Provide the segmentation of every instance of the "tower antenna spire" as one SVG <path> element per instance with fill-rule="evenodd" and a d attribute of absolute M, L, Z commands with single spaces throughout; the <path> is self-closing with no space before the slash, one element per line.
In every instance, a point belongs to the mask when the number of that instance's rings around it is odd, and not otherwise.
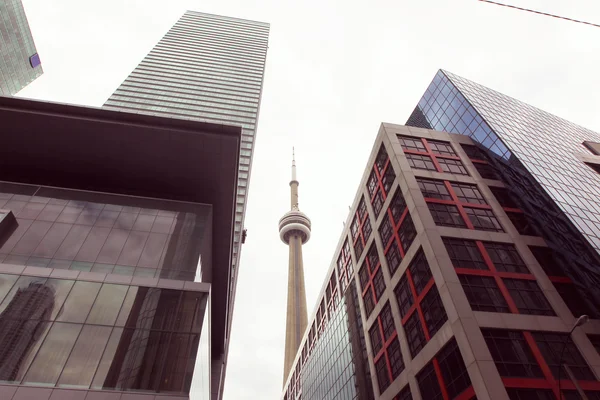
<path fill-rule="evenodd" d="M 297 183 L 296 172 L 295 154 L 295 149 L 293 146 L 293 150 L 292 167 L 292 182 L 296 181 Z"/>

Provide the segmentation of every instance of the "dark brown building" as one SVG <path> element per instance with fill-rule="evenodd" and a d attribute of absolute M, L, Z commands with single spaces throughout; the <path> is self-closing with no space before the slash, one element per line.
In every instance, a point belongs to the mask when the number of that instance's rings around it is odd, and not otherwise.
<path fill-rule="evenodd" d="M 211 386 L 221 387 L 227 339 L 226 331 L 231 279 L 230 270 L 234 228 L 235 201 L 241 129 L 237 127 L 10 98 L 0 97 L 0 119 L 2 123 L 0 154 L 0 340 L 0 398 L 13 400 L 36 399 L 186 399 L 192 388 L 202 400 L 211 398 Z"/>

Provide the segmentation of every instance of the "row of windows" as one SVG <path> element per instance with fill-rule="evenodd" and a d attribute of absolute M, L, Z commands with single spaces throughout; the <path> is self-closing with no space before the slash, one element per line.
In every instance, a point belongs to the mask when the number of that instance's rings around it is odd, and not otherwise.
<path fill-rule="evenodd" d="M 548 397 L 539 394 L 539 389 L 546 388 L 558 389 L 557 380 L 560 374 L 562 386 L 565 387 L 571 383 L 564 365 L 568 367 L 580 384 L 585 385 L 585 381 L 596 381 L 596 378 L 568 334 L 551 332 L 535 332 L 492 329 L 482 329 L 482 333 L 501 377 L 508 378 L 536 378 L 536 380 L 505 380 L 510 399 L 544 399 Z M 592 383 L 596 390 L 600 390 L 600 384 Z M 591 398 L 596 398 L 600 392 L 596 392 Z M 531 394 L 531 397 L 523 397 L 526 393 Z"/>

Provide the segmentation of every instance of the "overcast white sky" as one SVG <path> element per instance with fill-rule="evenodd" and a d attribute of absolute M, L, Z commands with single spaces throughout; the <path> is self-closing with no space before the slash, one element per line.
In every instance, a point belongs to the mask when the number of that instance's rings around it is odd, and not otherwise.
<path fill-rule="evenodd" d="M 600 29 L 469 0 L 377 0 L 368 2 L 320 0 L 220 0 L 216 1 L 154 0 L 23 0 L 45 73 L 18 95 L 45 100 L 94 106 L 100 106 L 186 9 L 268 22 L 272 28 L 246 220 L 248 239 L 243 247 L 224 400 L 253 399 L 276 399 L 280 397 L 282 377 L 288 254 L 286 246 L 278 240 L 277 221 L 289 206 L 291 147 L 295 146 L 300 184 L 300 207 L 313 221 L 313 235 L 304 252 L 308 308 L 312 313 L 327 270 L 380 123 L 384 121 L 403 124 L 440 67 L 561 116 L 596 131 L 600 131 Z M 600 3 L 596 0 L 510 0 L 511 4 L 538 9 L 600 24 Z"/>

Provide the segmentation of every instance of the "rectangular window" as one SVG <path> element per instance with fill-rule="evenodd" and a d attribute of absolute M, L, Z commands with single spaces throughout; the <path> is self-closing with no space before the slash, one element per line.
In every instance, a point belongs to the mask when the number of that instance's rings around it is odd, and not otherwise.
<path fill-rule="evenodd" d="M 548 276 L 555 276 L 562 277 L 566 276 L 562 267 L 559 260 L 553 250 L 547 247 L 529 246 L 529 248 L 540 265 L 544 271 Z"/>
<path fill-rule="evenodd" d="M 498 271 L 505 272 L 512 272 L 528 274 L 530 273 L 522 259 L 513 244 L 492 242 L 484 242 L 483 244 L 491 260 Z"/>
<path fill-rule="evenodd" d="M 446 385 L 446 390 L 450 399 L 454 399 L 465 390 L 472 385 L 465 365 L 459 349 L 455 339 L 451 339 L 449 343 L 444 346 L 436 356 L 443 380 Z"/>
<path fill-rule="evenodd" d="M 356 242 L 354 245 L 354 249 L 357 261 L 360 258 L 364 249 L 364 246 L 360 238 L 359 237 L 356 241 Z"/>
<path fill-rule="evenodd" d="M 595 314 L 582 295 L 575 285 L 570 283 L 561 283 L 553 282 L 553 284 L 559 294 L 573 315 L 573 316 L 577 317 L 581 315 L 588 315 L 594 318 Z"/>
<path fill-rule="evenodd" d="M 379 228 L 379 232 L 383 245 L 386 246 L 389 242 L 392 236 L 392 227 L 390 222 L 388 218 L 384 218 L 381 223 Z"/>
<path fill-rule="evenodd" d="M 539 236 L 533 226 L 528 219 L 523 213 L 510 212 L 506 212 L 507 216 L 515 227 L 519 234 L 524 235 L 535 236 Z"/>
<path fill-rule="evenodd" d="M 391 202 L 389 209 L 390 209 L 395 222 L 399 222 L 400 219 L 406 208 L 406 203 L 404 198 L 401 192 L 399 187 L 398 187 Z"/>
<path fill-rule="evenodd" d="M 414 240 L 416 236 L 416 229 L 410 215 L 408 213 L 398 231 L 398 236 L 402 246 L 403 251 L 406 252 Z"/>
<path fill-rule="evenodd" d="M 470 159 L 481 160 L 486 161 L 488 158 L 484 151 L 476 146 L 464 144 L 461 144 L 461 146 L 467 155 Z"/>
<path fill-rule="evenodd" d="M 503 296 L 499 289 L 497 284 L 494 278 L 471 275 L 459 275 L 459 279 L 468 300 L 473 310 L 478 311 L 497 312 L 508 313 L 509 309 Z"/>
<path fill-rule="evenodd" d="M 482 230 L 499 232 L 503 232 L 503 229 L 499 222 L 492 211 L 487 209 L 480 209 L 476 208 L 464 207 L 464 210 L 475 229 Z"/>
<path fill-rule="evenodd" d="M 442 400 L 444 399 L 440 385 L 434 367 L 433 362 L 429 362 L 417 375 L 416 377 L 421 394 L 421 399 L 436 400 Z"/>
<path fill-rule="evenodd" d="M 424 297 L 420 304 L 430 337 L 433 337 L 441 327 L 447 320 L 447 316 L 437 288 L 434 284 Z"/>
<path fill-rule="evenodd" d="M 493 167 L 492 168 L 489 164 L 473 163 L 473 164 L 475 168 L 478 172 L 481 177 L 485 179 L 491 179 L 498 180 L 499 178 Z"/>
<path fill-rule="evenodd" d="M 594 375 L 577 348 L 569 336 L 565 334 L 546 332 L 532 332 L 532 335 L 536 342 L 543 357 L 551 370 L 554 377 L 558 378 L 559 363 L 560 357 L 562 352 L 562 365 L 568 365 L 574 376 L 580 380 L 588 380 L 595 381 L 596 379 Z M 567 372 L 563 369 L 561 375 L 567 377 Z M 561 349 L 565 346 L 564 353 Z"/>
<path fill-rule="evenodd" d="M 393 276 L 398 268 L 402 259 L 397 245 L 394 241 L 388 250 L 386 254 L 386 259 L 390 272 L 390 276 Z"/>
<path fill-rule="evenodd" d="M 434 154 L 438 154 L 444 156 L 456 156 L 456 154 L 450 143 L 440 141 L 430 140 L 426 140 L 429 145 L 431 149 Z"/>
<path fill-rule="evenodd" d="M 413 400 L 409 385 L 406 385 L 396 396 L 394 399 L 395 400 Z"/>
<path fill-rule="evenodd" d="M 377 301 L 380 299 L 386 287 L 384 279 L 381 268 L 379 268 L 373 279 L 373 285 Z"/>
<path fill-rule="evenodd" d="M 401 352 L 401 350 L 398 338 L 396 336 L 391 342 L 388 347 L 387 351 L 391 368 L 392 377 L 393 379 L 397 378 L 404 369 L 405 368 Z"/>
<path fill-rule="evenodd" d="M 407 275 L 403 275 L 398 284 L 394 292 L 396 296 L 401 316 L 404 318 L 414 303 L 414 300 L 411 292 L 410 287 L 408 280 Z"/>
<path fill-rule="evenodd" d="M 426 344 L 426 340 L 420 320 L 418 312 L 413 312 L 404 325 L 404 329 L 411 354 L 411 357 L 414 358 Z"/>
<path fill-rule="evenodd" d="M 369 218 L 368 218 L 364 221 L 362 230 L 363 234 L 363 238 L 366 243 L 370 237 L 372 230 Z"/>
<path fill-rule="evenodd" d="M 501 206 L 507 208 L 519 208 L 514 197 L 512 195 L 507 189 L 503 188 L 490 186 L 489 188 L 498 201 Z"/>
<path fill-rule="evenodd" d="M 377 379 L 379 386 L 380 393 L 382 393 L 388 388 L 390 384 L 390 380 L 386 363 L 386 359 L 383 355 L 375 364 L 376 373 Z"/>
<path fill-rule="evenodd" d="M 378 185 L 378 179 L 376 174 L 375 171 L 372 171 L 367 182 L 367 186 L 368 192 L 371 198 L 372 198 L 376 191 L 377 191 Z"/>
<path fill-rule="evenodd" d="M 412 168 L 433 171 L 437 171 L 437 170 L 430 156 L 419 155 L 413 154 L 405 154 L 409 164 Z"/>
<path fill-rule="evenodd" d="M 397 135 L 403 150 L 415 151 L 426 152 L 425 146 L 420 138 L 415 138 Z"/>
<path fill-rule="evenodd" d="M 453 205 L 442 204 L 432 203 L 427 203 L 428 207 L 432 214 L 434 221 L 437 225 L 464 228 L 466 228 L 466 224 L 460 214 L 457 207 Z"/>
<path fill-rule="evenodd" d="M 390 191 L 392 185 L 395 179 L 395 174 L 393 169 L 391 165 L 389 165 L 382 177 L 382 184 L 384 192 L 387 195 Z"/>
<path fill-rule="evenodd" d="M 499 373 L 503 377 L 517 377 L 542 378 L 543 374 L 530 349 L 521 331 L 515 331 L 491 329 L 482 329 L 482 333 Z"/>
<path fill-rule="evenodd" d="M 438 158 L 437 160 L 443 172 L 448 172 L 448 173 L 464 175 L 469 175 L 466 169 L 460 160 L 448 159 L 442 158 Z"/>
<path fill-rule="evenodd" d="M 444 244 L 448 252 L 454 268 L 467 268 L 472 269 L 489 270 L 478 247 L 475 241 L 452 238 L 443 238 Z"/>
<path fill-rule="evenodd" d="M 525 314 L 554 316 L 555 314 L 539 286 L 536 282 L 531 280 L 511 279 L 502 279 L 520 313 Z"/>
<path fill-rule="evenodd" d="M 478 204 L 488 204 L 476 185 L 472 185 L 463 183 L 452 182 L 451 185 L 459 201 L 463 203 Z"/>
<path fill-rule="evenodd" d="M 376 218 L 378 217 L 383 207 L 383 205 L 384 201 L 383 196 L 379 190 L 375 196 L 373 200 L 372 205 Z"/>
<path fill-rule="evenodd" d="M 425 198 L 433 198 L 445 200 L 452 200 L 452 197 L 448 191 L 443 181 L 434 180 L 422 178 L 417 177 L 417 182 L 422 193 Z"/>
<path fill-rule="evenodd" d="M 367 208 L 366 203 L 364 197 L 362 197 L 360 201 L 357 209 L 357 213 L 360 220 L 362 221 L 365 217 L 367 213 Z"/>
<path fill-rule="evenodd" d="M 387 163 L 388 159 L 388 155 L 384 145 L 382 144 L 376 158 L 375 165 L 377 169 L 381 172 L 383 171 Z"/>
<path fill-rule="evenodd" d="M 426 286 L 429 281 L 432 277 L 432 274 L 424 254 L 421 249 L 414 258 L 410 264 L 409 269 L 417 295 L 419 296 Z"/>
<path fill-rule="evenodd" d="M 379 318 L 380 319 L 385 341 L 389 340 L 395 332 L 395 327 L 391 309 L 389 301 L 383 307 L 381 312 Z"/>

